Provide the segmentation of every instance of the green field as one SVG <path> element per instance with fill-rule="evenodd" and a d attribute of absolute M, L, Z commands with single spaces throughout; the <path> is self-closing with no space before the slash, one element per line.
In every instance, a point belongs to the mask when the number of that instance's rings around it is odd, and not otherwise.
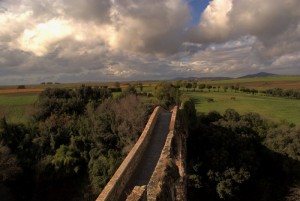
<path fill-rule="evenodd" d="M 300 81 L 300 76 L 298 75 L 294 75 L 296 76 L 276 76 L 264 77 L 246 78 L 240 78 L 234 79 L 222 80 L 210 81 L 206 81 L 209 82 L 211 84 L 229 84 L 237 82 L 242 83 L 247 82 L 251 82 L 272 81 L 278 82 L 283 81 Z"/>
<path fill-rule="evenodd" d="M 5 117 L 8 122 L 13 123 L 26 123 L 31 116 L 34 112 L 34 104 L 36 101 L 38 97 L 38 92 L 29 92 L 24 93 L 6 93 L 0 94 L 0 118 Z M 56 85 L 56 87 L 61 86 L 65 88 L 79 87 L 82 85 L 80 84 L 64 84 L 60 85 Z M 154 88 L 153 86 L 144 86 L 143 89 L 144 92 L 151 92 L 155 89 Z M 30 86 L 30 88 L 40 88 L 44 86 L 45 85 L 37 85 L 33 86 Z M 14 89 L 17 87 L 6 86 L 1 88 L 10 89 Z M 112 96 L 116 97 L 122 93 L 120 92 L 115 92 Z M 140 88 L 136 87 L 137 91 L 140 92 Z"/>
<path fill-rule="evenodd" d="M 185 92 L 184 94 L 192 98 L 195 102 L 196 108 L 198 113 L 202 112 L 206 113 L 213 110 L 223 113 L 228 108 L 232 108 L 242 114 L 249 112 L 255 112 L 260 114 L 264 118 L 272 120 L 276 122 L 280 121 L 285 120 L 292 123 L 299 124 L 300 120 L 300 100 L 283 98 L 277 97 L 273 97 L 258 95 L 253 95 L 241 93 L 227 92 Z M 211 98 L 215 101 L 211 102 L 207 102 L 208 98 Z M 236 100 L 231 100 L 233 96 Z"/>
<path fill-rule="evenodd" d="M 299 74 L 294 76 L 275 76 L 267 77 L 247 78 L 238 79 L 218 80 L 207 80 L 199 81 L 200 83 L 209 84 L 215 86 L 235 86 L 237 85 L 241 87 L 252 88 L 258 89 L 261 90 L 273 88 L 292 89 L 299 89 L 300 91 L 300 78 Z"/>
<path fill-rule="evenodd" d="M 38 97 L 36 93 L 15 93 L 13 94 L 0 94 L 0 115 L 1 119 L 4 115 L 8 122 L 15 123 L 23 123 L 27 122 L 28 119 L 32 113 L 34 108 L 33 105 L 37 99 L 37 97 Z"/>
<path fill-rule="evenodd" d="M 226 93 L 222 87 L 218 90 L 209 92 L 205 88 L 204 92 L 186 92 L 187 89 L 181 88 L 182 93 L 187 95 L 194 99 L 196 104 L 196 108 L 198 112 L 208 112 L 212 110 L 218 111 L 222 113 L 228 108 L 232 108 L 241 113 L 252 112 L 256 112 L 265 118 L 277 121 L 286 120 L 298 124 L 300 121 L 300 115 L 298 114 L 300 110 L 300 101 L 292 99 L 273 97 L 258 95 L 252 95 L 241 93 L 235 93 L 229 89 Z M 22 93 L 0 94 L 0 117 L 5 116 L 9 122 L 20 123 L 25 123 L 33 112 L 33 105 L 37 98 L 37 93 L 30 93 Z M 218 81 L 203 81 L 207 83 L 220 86 L 225 85 L 230 86 L 230 84 L 238 83 L 239 85 L 258 89 L 262 87 L 271 88 L 279 87 L 285 88 L 300 89 L 300 76 L 273 76 L 275 77 L 256 78 L 238 79 Z M 25 88 L 45 88 L 50 86 L 53 87 L 72 88 L 81 86 L 80 82 L 75 84 L 37 85 L 29 85 Z M 157 82 L 144 82 L 143 92 L 153 92 Z M 17 86 L 2 86 L 0 89 L 15 89 Z M 88 85 L 97 86 L 101 83 L 86 83 Z M 207 98 L 213 98 L 215 102 L 208 102 Z M 112 87 L 114 83 L 104 83 Z M 140 93 L 140 88 L 137 85 L 136 89 Z M 120 93 L 115 93 L 112 95 L 116 96 Z M 235 97 L 235 100 L 231 100 L 231 97 Z"/>

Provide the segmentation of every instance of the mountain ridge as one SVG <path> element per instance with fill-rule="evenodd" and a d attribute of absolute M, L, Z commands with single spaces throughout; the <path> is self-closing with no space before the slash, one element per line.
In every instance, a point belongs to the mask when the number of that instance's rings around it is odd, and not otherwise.
<path fill-rule="evenodd" d="M 265 72 L 258 72 L 260 73 L 252 74 L 248 74 L 244 76 L 238 77 L 239 78 L 249 78 L 264 77 L 268 77 L 275 76 L 278 74 L 274 74 Z"/>
<path fill-rule="evenodd" d="M 248 78 L 265 77 L 277 76 L 277 74 L 270 73 L 264 72 L 261 72 L 253 74 L 249 74 L 239 77 L 235 78 L 231 77 L 224 77 L 220 76 L 212 77 L 178 77 L 171 79 L 171 81 L 184 80 L 188 81 L 205 80 L 212 80 L 210 81 L 219 80 L 226 80 L 237 79 Z"/>

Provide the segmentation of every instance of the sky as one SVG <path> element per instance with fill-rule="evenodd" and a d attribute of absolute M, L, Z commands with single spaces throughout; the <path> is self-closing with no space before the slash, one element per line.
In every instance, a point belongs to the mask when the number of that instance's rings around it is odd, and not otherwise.
<path fill-rule="evenodd" d="M 300 0 L 164 0 L 63 0 L 0 0 L 0 85 L 13 84 L 32 84 L 44 82 L 97 82 L 135 80 L 159 80 L 194 76 L 199 77 L 222 76 L 237 77 L 262 71 L 279 74 L 289 75 L 300 74 Z"/>

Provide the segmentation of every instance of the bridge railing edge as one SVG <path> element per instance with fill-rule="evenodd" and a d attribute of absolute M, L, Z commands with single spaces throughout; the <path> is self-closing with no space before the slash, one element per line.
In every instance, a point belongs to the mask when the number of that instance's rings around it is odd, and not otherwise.
<path fill-rule="evenodd" d="M 97 201 L 114 201 L 118 200 L 128 181 L 132 174 L 135 170 L 137 165 L 137 161 L 139 161 L 150 140 L 153 129 L 160 113 L 165 111 L 161 106 L 157 106 L 149 118 L 144 130 L 136 143 L 117 170 L 113 176 L 107 184 L 96 200 Z"/>
<path fill-rule="evenodd" d="M 179 107 L 175 106 L 172 111 L 172 114 L 169 129 L 169 133 L 168 133 L 166 141 L 160 157 L 158 162 L 153 173 L 147 186 L 147 200 L 150 201 L 156 201 L 157 199 L 157 193 L 159 188 L 162 175 L 162 172 L 164 172 L 168 165 L 169 159 L 171 158 L 172 150 L 172 141 L 174 140 L 175 130 L 175 126 L 177 115 L 178 108 Z"/>

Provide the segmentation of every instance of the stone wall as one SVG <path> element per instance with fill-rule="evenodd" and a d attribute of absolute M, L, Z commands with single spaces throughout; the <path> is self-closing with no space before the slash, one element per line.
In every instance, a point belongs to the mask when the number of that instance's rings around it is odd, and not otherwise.
<path fill-rule="evenodd" d="M 180 147 L 185 144 L 185 140 L 184 133 L 182 133 L 180 129 L 176 129 L 177 108 L 176 106 L 173 110 L 172 116 L 170 124 L 170 130 L 166 140 L 166 142 L 161 154 L 160 158 L 156 167 L 147 186 L 147 201 L 155 201 L 157 200 L 164 201 L 186 200 L 185 191 L 185 171 L 184 162 L 185 158 L 183 152 L 184 147 Z"/>
<path fill-rule="evenodd" d="M 147 201 L 146 192 L 146 186 L 135 186 L 131 193 L 127 198 L 126 201 Z"/>
<path fill-rule="evenodd" d="M 152 135 L 151 135 L 155 125 L 160 113 L 165 110 L 163 108 L 158 106 L 154 111 L 150 117 L 146 126 L 143 132 L 137 142 L 122 163 L 113 176 L 96 200 L 97 201 L 114 201 L 118 200 L 126 185 L 136 168 L 138 163 L 143 155 L 145 150 L 148 145 Z"/>

